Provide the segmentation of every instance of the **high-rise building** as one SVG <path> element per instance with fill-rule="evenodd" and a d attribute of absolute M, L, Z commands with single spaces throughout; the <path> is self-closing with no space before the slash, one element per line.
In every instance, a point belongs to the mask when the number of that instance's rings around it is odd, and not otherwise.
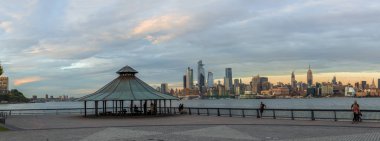
<path fill-rule="evenodd" d="M 208 76 L 207 83 L 209 85 L 206 85 L 210 88 L 214 87 L 214 82 L 213 73 L 212 72 L 208 72 Z"/>
<path fill-rule="evenodd" d="M 194 84 L 193 83 L 193 68 L 192 70 L 189 66 L 187 69 L 186 76 L 186 88 L 193 89 Z"/>
<path fill-rule="evenodd" d="M 200 92 L 200 93 L 202 96 L 205 92 L 205 71 L 203 67 L 205 65 L 201 62 L 203 61 L 202 60 L 198 61 L 198 85 Z"/>
<path fill-rule="evenodd" d="M 187 87 L 186 83 L 187 85 L 187 79 L 185 74 L 183 77 L 183 88 L 186 89 Z"/>
<path fill-rule="evenodd" d="M 3 75 L 3 68 L 0 63 L 0 94 L 8 94 L 9 92 L 9 78 Z"/>
<path fill-rule="evenodd" d="M 239 79 L 234 79 L 233 89 L 233 93 L 235 94 L 239 94 L 240 92 L 240 83 Z"/>
<path fill-rule="evenodd" d="M 380 79 L 378 79 L 378 89 L 380 89 Z"/>
<path fill-rule="evenodd" d="M 232 68 L 226 68 L 225 71 L 225 80 L 224 84 L 226 88 L 226 90 L 231 90 L 233 88 L 232 75 Z M 229 86 L 226 85 L 227 83 L 228 85 Z M 229 82 L 226 82 L 227 81 Z"/>
<path fill-rule="evenodd" d="M 291 86 L 293 90 L 297 88 L 297 82 L 295 78 L 295 75 L 294 70 L 291 75 Z"/>
<path fill-rule="evenodd" d="M 255 76 L 252 78 L 251 84 L 252 92 L 254 94 L 260 94 L 261 90 L 261 84 L 260 80 L 261 80 L 259 75 Z"/>
<path fill-rule="evenodd" d="M 307 73 L 307 83 L 310 88 L 313 84 L 313 76 L 310 64 L 309 66 L 309 69 Z"/>
<path fill-rule="evenodd" d="M 332 84 L 337 85 L 337 83 L 338 85 L 337 80 L 335 75 L 332 80 Z"/>
<path fill-rule="evenodd" d="M 231 90 L 232 87 L 229 82 L 229 78 L 225 77 L 224 78 L 224 84 L 225 90 L 228 90 L 226 91 Z M 231 87 L 230 88 L 230 86 L 231 86 Z"/>
<path fill-rule="evenodd" d="M 161 88 L 160 92 L 166 94 L 170 93 L 169 92 L 168 84 L 166 83 L 161 83 Z"/>
<path fill-rule="evenodd" d="M 363 90 L 366 89 L 367 83 L 366 81 L 362 81 L 361 86 L 361 87 Z"/>
<path fill-rule="evenodd" d="M 370 86 L 370 89 L 376 89 L 376 87 L 374 79 L 373 80 Z"/>

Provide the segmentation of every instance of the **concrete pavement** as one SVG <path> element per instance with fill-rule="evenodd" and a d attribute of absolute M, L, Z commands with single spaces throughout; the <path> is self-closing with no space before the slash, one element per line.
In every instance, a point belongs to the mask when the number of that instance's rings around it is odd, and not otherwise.
<path fill-rule="evenodd" d="M 135 118 L 131 117 L 127 118 L 86 118 L 75 116 L 13 116 L 7 119 L 7 126 L 13 127 L 15 131 L 0 132 L 0 141 L 33 140 L 31 141 L 47 140 L 51 141 L 76 140 L 88 141 L 93 140 L 143 140 L 150 141 L 154 140 L 159 141 L 214 140 L 229 140 L 233 141 L 238 140 L 305 140 L 309 141 L 326 140 L 380 140 L 380 123 L 368 123 L 352 124 L 348 121 L 346 122 L 295 120 L 297 121 L 287 120 L 261 119 L 251 118 L 221 117 L 195 116 L 181 115 L 180 116 Z"/>

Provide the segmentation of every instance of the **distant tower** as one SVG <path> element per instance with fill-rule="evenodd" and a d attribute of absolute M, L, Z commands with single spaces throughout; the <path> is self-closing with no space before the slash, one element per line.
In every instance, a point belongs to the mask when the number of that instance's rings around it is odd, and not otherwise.
<path fill-rule="evenodd" d="M 297 88 L 297 82 L 295 78 L 295 75 L 294 70 L 291 75 L 291 85 L 293 89 Z"/>
<path fill-rule="evenodd" d="M 208 72 L 207 86 L 210 88 L 214 87 L 214 83 L 213 74 L 212 72 Z"/>
<path fill-rule="evenodd" d="M 168 84 L 166 83 L 161 83 L 161 88 L 160 92 L 166 94 L 170 93 L 169 92 Z"/>
<path fill-rule="evenodd" d="M 203 61 L 202 60 L 198 61 L 198 86 L 201 94 L 205 93 L 204 92 L 205 86 L 205 71 L 203 67 L 205 65 L 201 62 Z"/>
<path fill-rule="evenodd" d="M 225 82 L 224 82 L 226 90 L 232 90 L 233 83 L 232 80 L 232 68 L 226 68 L 225 71 Z"/>
<path fill-rule="evenodd" d="M 309 66 L 309 69 L 307 73 L 307 82 L 308 86 L 312 86 L 313 82 L 313 76 L 310 64 Z"/>
<path fill-rule="evenodd" d="M 3 75 L 4 72 L 1 63 L 0 65 L 0 95 L 3 94 L 8 94 L 9 92 L 9 88 L 8 90 L 9 86 L 9 78 Z"/>
<path fill-rule="evenodd" d="M 188 66 L 186 73 L 186 88 L 192 89 L 193 87 L 193 69 L 192 69 L 189 67 Z"/>
<path fill-rule="evenodd" d="M 183 87 L 184 89 L 187 88 L 187 80 L 186 73 L 183 77 Z"/>
<path fill-rule="evenodd" d="M 332 84 L 336 85 L 337 84 L 337 80 L 335 75 L 332 80 Z"/>
<path fill-rule="evenodd" d="M 374 79 L 374 77 L 372 83 L 370 86 L 371 89 L 376 89 L 376 87 Z"/>

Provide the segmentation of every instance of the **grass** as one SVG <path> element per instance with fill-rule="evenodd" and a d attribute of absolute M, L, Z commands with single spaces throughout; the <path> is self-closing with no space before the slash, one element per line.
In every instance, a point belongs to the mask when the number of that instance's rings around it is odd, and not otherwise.
<path fill-rule="evenodd" d="M 4 127 L 2 127 L 4 126 L 0 124 L 0 132 L 4 131 L 8 131 L 8 129 Z"/>

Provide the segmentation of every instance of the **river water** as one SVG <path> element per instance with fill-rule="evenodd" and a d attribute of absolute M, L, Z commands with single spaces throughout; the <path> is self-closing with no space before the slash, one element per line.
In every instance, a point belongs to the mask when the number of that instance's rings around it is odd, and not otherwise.
<path fill-rule="evenodd" d="M 229 99 L 207 100 L 191 100 L 173 101 L 171 106 L 176 106 L 181 103 L 188 107 L 201 107 L 224 108 L 257 108 L 260 102 L 266 103 L 267 108 L 286 109 L 343 109 L 350 109 L 351 105 L 356 99 L 360 105 L 361 109 L 376 110 L 380 110 L 380 98 L 312 98 L 310 99 Z M 33 103 L 11 104 L 0 104 L 0 110 L 11 109 L 48 109 L 71 108 L 83 108 L 83 102 L 49 102 L 45 103 Z M 89 108 L 93 107 L 94 104 L 90 103 L 88 105 Z M 167 106 L 170 104 L 167 102 Z M 126 102 L 125 105 L 129 105 Z M 139 103 L 136 104 L 139 105 Z"/>

